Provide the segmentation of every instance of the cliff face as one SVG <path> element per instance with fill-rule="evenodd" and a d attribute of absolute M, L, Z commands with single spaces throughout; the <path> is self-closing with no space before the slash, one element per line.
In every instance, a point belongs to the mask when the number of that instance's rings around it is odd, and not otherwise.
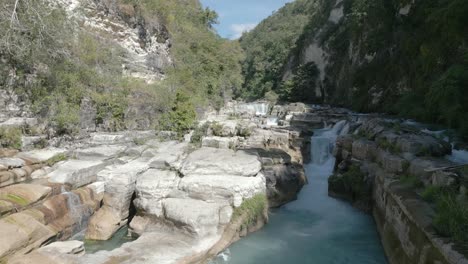
<path fill-rule="evenodd" d="M 97 131 L 141 130 L 159 128 L 169 130 L 185 130 L 193 125 L 196 116 L 195 108 L 202 109 L 208 105 L 220 107 L 223 101 L 241 82 L 239 63 L 242 53 L 237 43 L 222 39 L 212 30 L 212 24 L 216 22 L 216 12 L 204 9 L 198 0 L 189 1 L 179 0 L 175 1 L 163 0 L 152 1 L 116 0 L 49 0 L 30 2 L 8 0 L 3 3 L 0 18 L 11 23 L 0 23 L 0 89 L 5 92 L 0 93 L 0 127 L 10 127 L 11 123 L 25 132 L 24 126 L 29 124 L 27 118 L 36 118 L 33 136 L 46 135 L 50 138 L 59 135 L 74 135 Z M 171 113 L 181 107 L 185 107 L 181 115 Z M 185 124 L 180 129 L 176 124 Z M 12 102 L 17 106 L 11 109 Z M 199 67 L 202 60 L 203 67 Z"/>
<path fill-rule="evenodd" d="M 124 52 L 121 55 L 123 59 L 122 69 L 123 74 L 134 77 L 141 78 L 148 82 L 152 82 L 160 80 L 164 78 L 165 69 L 172 64 L 172 60 L 170 56 L 170 48 L 171 44 L 170 35 L 165 24 L 163 24 L 160 18 L 155 17 L 151 20 L 143 18 L 141 7 L 135 5 L 118 3 L 118 1 L 104 0 L 87 1 L 71 0 L 55 0 L 59 3 L 64 6 L 70 16 L 78 18 L 78 22 L 81 28 L 93 32 L 99 36 L 107 38 L 117 45 L 121 47 Z"/>
<path fill-rule="evenodd" d="M 372 213 L 386 254 L 390 263 L 406 264 L 415 263 L 467 263 L 466 254 L 464 247 L 465 239 L 457 233 L 456 229 L 465 226 L 466 218 L 455 216 L 463 212 L 466 204 L 465 183 L 466 175 L 463 171 L 449 168 L 456 165 L 443 156 L 450 153 L 450 145 L 427 134 L 422 133 L 407 125 L 398 126 L 396 121 L 389 122 L 378 118 L 364 121 L 353 135 L 339 136 L 334 154 L 337 158 L 334 175 L 329 178 L 329 195 L 350 201 L 354 206 Z M 451 201 L 447 205 L 443 201 Z M 450 211 L 445 208 L 454 209 Z"/>
<path fill-rule="evenodd" d="M 272 34 L 285 34 L 282 30 L 284 24 L 292 23 L 296 14 L 308 16 L 307 24 L 293 31 L 299 34 L 288 38 L 293 42 L 287 48 L 288 55 L 284 57 L 280 51 L 264 61 L 281 61 L 274 67 L 282 69 L 273 77 L 268 70 L 260 67 L 251 67 L 250 58 L 245 61 L 246 84 L 245 89 L 250 90 L 249 83 L 254 83 L 259 75 L 271 82 L 269 86 L 264 85 L 257 96 L 261 97 L 271 89 L 286 100 L 301 100 L 316 103 L 326 103 L 349 107 L 362 112 L 385 112 L 404 115 L 430 122 L 439 122 L 457 129 L 465 130 L 466 126 L 461 117 L 457 117 L 456 112 L 464 112 L 467 99 L 462 87 L 466 86 L 468 73 L 467 46 L 466 16 L 461 15 L 468 11 L 468 6 L 465 1 L 452 0 L 448 1 L 358 0 L 339 0 L 335 1 L 309 1 L 309 8 L 300 8 L 302 0 L 291 3 L 295 9 L 290 15 L 283 9 L 260 24 L 257 28 L 243 36 L 241 40 L 248 56 L 252 51 L 272 49 L 268 41 L 263 43 L 251 42 L 251 38 L 262 37 L 264 32 Z M 278 19 L 280 14 L 286 17 Z M 265 28 L 265 23 L 271 26 Z"/>

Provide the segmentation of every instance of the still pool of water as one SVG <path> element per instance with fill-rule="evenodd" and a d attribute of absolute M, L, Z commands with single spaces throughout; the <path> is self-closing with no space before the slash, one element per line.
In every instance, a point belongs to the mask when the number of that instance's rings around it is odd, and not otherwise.
<path fill-rule="evenodd" d="M 102 250 L 109 251 L 110 251 L 121 246 L 125 243 L 130 242 L 135 240 L 134 238 L 127 236 L 128 231 L 128 227 L 123 227 L 114 234 L 110 240 L 104 241 L 84 240 L 84 244 L 85 248 L 87 254 L 91 254 Z"/>
<path fill-rule="evenodd" d="M 372 216 L 363 213 L 352 207 L 348 203 L 328 197 L 328 178 L 332 173 L 335 160 L 330 153 L 340 128 L 318 130 L 312 138 L 312 149 L 313 161 L 305 167 L 309 182 L 302 190 L 297 200 L 279 209 L 272 210 L 270 216 L 270 222 L 261 230 L 242 239 L 220 255 L 212 262 L 218 264 L 222 263 L 237 264 L 358 264 L 383 264 L 387 263 Z"/>

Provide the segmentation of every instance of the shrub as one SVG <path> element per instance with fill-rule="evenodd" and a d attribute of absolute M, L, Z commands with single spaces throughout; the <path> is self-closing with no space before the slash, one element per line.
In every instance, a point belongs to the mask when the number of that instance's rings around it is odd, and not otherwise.
<path fill-rule="evenodd" d="M 4 128 L 0 128 L 0 146 L 6 148 L 11 148 L 20 149 L 22 146 L 22 129 L 18 128 L 10 127 L 6 127 Z"/>
<path fill-rule="evenodd" d="M 67 155 L 62 153 L 63 154 L 58 154 L 49 159 L 45 162 L 46 165 L 51 167 L 52 166 L 61 161 L 67 160 L 68 159 Z"/>
<path fill-rule="evenodd" d="M 240 125 L 237 128 L 237 134 L 238 136 L 247 138 L 247 137 L 251 136 L 252 132 L 252 130 L 248 127 Z"/>
<path fill-rule="evenodd" d="M 437 200 L 441 193 L 441 188 L 438 186 L 434 186 L 430 185 L 432 186 L 427 186 L 421 194 L 421 196 L 425 201 L 433 203 Z"/>
<path fill-rule="evenodd" d="M 196 126 L 191 138 L 191 143 L 201 146 L 201 144 L 203 136 L 206 136 L 211 123 L 210 122 L 206 122 L 201 126 Z"/>
<path fill-rule="evenodd" d="M 416 188 L 420 188 L 424 186 L 423 182 L 416 176 L 414 175 L 401 175 L 399 179 L 401 183 L 407 187 Z"/>
<path fill-rule="evenodd" d="M 196 114 L 195 109 L 189 97 L 186 93 L 182 92 L 177 92 L 176 98 L 173 106 L 170 112 L 165 114 L 160 121 L 160 125 L 163 130 L 168 130 L 176 132 L 180 138 L 192 128 L 194 124 L 196 118 Z"/>
<path fill-rule="evenodd" d="M 214 136 L 222 136 L 223 134 L 223 130 L 224 126 L 221 124 L 217 122 L 215 122 L 211 124 L 211 130 Z"/>
<path fill-rule="evenodd" d="M 60 101 L 56 107 L 56 112 L 51 118 L 56 128 L 59 135 L 66 134 L 74 134 L 78 131 L 79 127 L 78 126 L 80 122 L 80 117 L 79 115 L 80 111 L 79 106 L 69 103 L 65 101 Z"/>
<path fill-rule="evenodd" d="M 388 141 L 387 139 L 383 138 L 379 138 L 377 141 L 378 146 L 383 149 L 388 151 L 394 154 L 398 154 L 402 152 L 401 148 L 394 143 Z"/>
<path fill-rule="evenodd" d="M 267 198 L 265 194 L 258 194 L 253 197 L 248 199 L 245 199 L 240 207 L 235 208 L 233 214 L 232 219 L 234 220 L 242 216 L 246 217 L 243 225 L 249 226 L 255 223 L 259 216 L 263 215 L 264 211 L 268 208 L 268 202 Z"/>
<path fill-rule="evenodd" d="M 438 233 L 442 235 L 452 237 L 456 241 L 462 243 L 468 243 L 468 201 L 465 199 L 459 200 L 452 194 L 443 194 L 437 199 L 436 214 L 433 224 Z"/>

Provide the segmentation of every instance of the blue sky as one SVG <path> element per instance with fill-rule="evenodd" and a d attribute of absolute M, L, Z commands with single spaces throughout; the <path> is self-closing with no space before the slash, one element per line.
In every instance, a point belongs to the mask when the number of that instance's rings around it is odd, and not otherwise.
<path fill-rule="evenodd" d="M 277 10 L 282 7 L 285 3 L 293 1 L 291 0 L 201 0 L 202 4 L 206 7 L 213 9 L 219 14 L 219 18 L 220 24 L 214 26 L 222 37 L 233 39 L 240 37 L 243 31 L 247 31 L 253 28 L 261 21 L 265 18 L 271 15 L 273 11 Z"/>

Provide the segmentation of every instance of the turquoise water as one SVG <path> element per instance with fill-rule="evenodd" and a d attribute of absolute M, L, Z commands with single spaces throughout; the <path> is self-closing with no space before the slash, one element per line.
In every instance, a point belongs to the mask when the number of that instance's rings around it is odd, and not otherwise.
<path fill-rule="evenodd" d="M 306 166 L 306 173 L 310 183 L 304 187 L 297 200 L 279 209 L 271 211 L 269 223 L 261 230 L 242 239 L 217 257 L 212 263 L 247 264 L 297 264 L 301 263 L 312 264 L 383 264 L 387 263 L 372 217 L 355 209 L 345 202 L 328 197 L 328 177 L 332 173 L 335 160 L 330 154 L 339 129 L 318 130 L 312 140 L 312 162 Z"/>
<path fill-rule="evenodd" d="M 106 241 L 102 241 L 84 240 L 84 244 L 85 248 L 87 254 L 91 254 L 102 250 L 109 251 L 113 250 L 113 249 L 121 247 L 124 243 L 130 242 L 135 240 L 134 238 L 127 236 L 128 231 L 128 227 L 123 227 L 114 234 L 111 239 L 110 239 Z"/>

